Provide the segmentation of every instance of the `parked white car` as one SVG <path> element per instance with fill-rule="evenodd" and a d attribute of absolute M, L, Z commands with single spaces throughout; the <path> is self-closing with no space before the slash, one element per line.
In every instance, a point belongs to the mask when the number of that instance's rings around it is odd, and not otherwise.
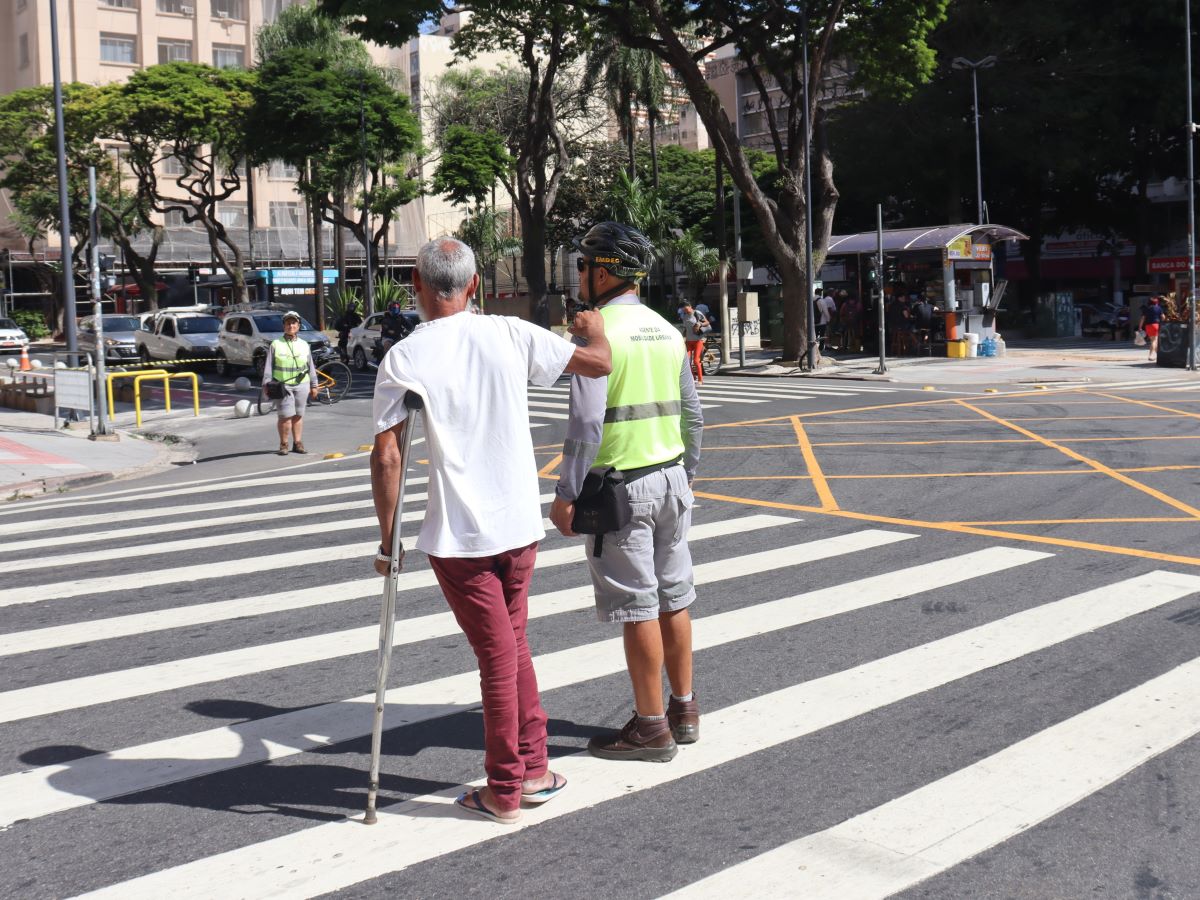
<path fill-rule="evenodd" d="M 363 371 L 367 369 L 369 361 L 374 361 L 375 346 L 382 333 L 382 322 L 385 312 L 377 312 L 367 317 L 361 324 L 350 330 L 346 350 L 350 365 L 357 371 Z M 409 332 L 420 323 L 419 315 L 415 312 L 405 311 L 401 313 L 410 326 Z"/>
<path fill-rule="evenodd" d="M 156 317 L 146 322 L 134 338 L 140 359 L 144 362 L 167 360 L 216 359 L 221 321 L 213 316 L 194 313 L 160 312 Z"/>
<path fill-rule="evenodd" d="M 135 338 L 142 325 L 136 315 L 104 314 L 102 318 L 104 353 L 106 363 L 115 364 L 136 362 L 138 355 Z M 95 316 L 89 316 L 80 320 L 78 326 L 78 346 L 80 350 L 91 353 L 94 360 L 99 358 Z"/>
<path fill-rule="evenodd" d="M 241 367 L 252 367 L 255 372 L 261 372 L 270 343 L 283 335 L 282 312 L 268 310 L 226 314 L 218 337 L 217 372 L 221 375 L 230 375 L 233 369 Z M 329 340 L 302 317 L 299 336 L 310 344 L 311 350 L 318 356 L 329 348 Z"/>
<path fill-rule="evenodd" d="M 3 317 L 0 321 L 0 352 L 18 352 L 29 345 L 30 341 L 27 334 L 11 318 Z"/>

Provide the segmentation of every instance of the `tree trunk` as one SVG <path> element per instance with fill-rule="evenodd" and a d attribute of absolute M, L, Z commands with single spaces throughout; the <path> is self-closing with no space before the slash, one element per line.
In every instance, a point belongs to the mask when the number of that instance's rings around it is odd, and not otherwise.
<path fill-rule="evenodd" d="M 313 264 L 315 279 L 317 327 L 323 331 L 326 326 L 326 297 L 323 271 L 325 253 L 323 233 L 324 217 L 323 203 L 319 200 L 314 200 L 312 204 L 313 208 L 313 219 L 314 227 L 312 233 L 313 257 Z"/>
<path fill-rule="evenodd" d="M 808 304 L 806 297 L 807 291 L 807 283 L 802 260 L 798 260 L 796 264 L 778 267 L 781 283 L 781 298 L 783 310 L 783 343 L 781 355 L 785 362 L 798 362 L 804 354 L 807 346 L 807 326 Z"/>
<path fill-rule="evenodd" d="M 626 139 L 628 162 L 628 172 L 631 180 L 637 177 L 635 146 L 635 132 L 632 107 L 631 105 L 626 108 L 627 123 L 626 132 Z"/>
<path fill-rule="evenodd" d="M 528 292 L 528 319 L 532 322 L 537 306 L 546 295 L 546 279 L 545 246 L 546 232 L 544 216 L 522 214 L 522 268 Z"/>

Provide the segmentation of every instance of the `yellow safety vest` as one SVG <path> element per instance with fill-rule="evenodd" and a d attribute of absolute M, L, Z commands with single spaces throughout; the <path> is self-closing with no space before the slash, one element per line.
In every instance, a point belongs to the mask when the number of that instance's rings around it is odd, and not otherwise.
<path fill-rule="evenodd" d="M 297 337 L 292 342 L 284 338 L 278 338 L 272 341 L 272 380 L 291 385 L 298 385 L 309 378 L 309 367 L 310 347 L 307 341 Z"/>
<path fill-rule="evenodd" d="M 600 310 L 612 352 L 612 371 L 608 378 L 607 398 L 602 438 L 595 465 L 615 468 L 622 471 L 663 463 L 682 455 L 680 375 L 686 352 L 683 336 L 658 313 L 639 303 L 603 306 Z"/>

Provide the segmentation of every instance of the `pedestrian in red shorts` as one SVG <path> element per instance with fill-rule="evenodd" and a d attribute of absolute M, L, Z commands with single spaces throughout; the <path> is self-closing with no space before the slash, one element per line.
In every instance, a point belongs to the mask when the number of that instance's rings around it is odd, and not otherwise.
<path fill-rule="evenodd" d="M 468 305 L 479 284 L 473 251 L 458 240 L 439 238 L 420 249 L 413 278 L 422 324 L 387 354 L 379 368 L 373 402 L 376 436 L 371 458 L 372 485 L 382 541 L 374 568 L 387 575 L 394 510 L 402 465 L 401 450 L 407 413 L 403 398 L 411 389 L 423 398 L 428 470 L 428 502 L 416 547 L 427 554 L 447 602 L 474 651 L 480 670 L 484 725 L 486 787 L 461 794 L 456 804 L 470 812 L 502 824 L 518 822 L 520 802 L 541 803 L 556 795 L 567 782 L 548 768 L 546 722 L 526 637 L 528 591 L 539 541 L 545 537 L 528 412 L 527 383 L 549 387 L 564 371 L 594 378 L 611 372 L 611 355 L 600 313 L 580 312 L 571 331 L 588 341 L 581 347 L 546 329 L 515 318 L 469 314 Z"/>
<path fill-rule="evenodd" d="M 1151 362 L 1156 359 L 1160 326 L 1163 315 L 1163 311 L 1159 296 L 1153 296 L 1148 306 L 1144 307 L 1139 327 L 1144 332 L 1149 344 L 1149 354 L 1148 358 Z"/>

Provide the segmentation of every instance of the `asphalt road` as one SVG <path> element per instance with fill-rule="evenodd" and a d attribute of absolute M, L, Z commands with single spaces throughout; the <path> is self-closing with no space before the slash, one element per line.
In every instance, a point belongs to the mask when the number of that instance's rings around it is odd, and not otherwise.
<path fill-rule="evenodd" d="M 0 524 L 0 853 L 0 895 L 44 899 L 104 890 L 114 898 L 180 896 L 513 897 L 624 896 L 1185 898 L 1198 896 L 1200 677 L 1200 555 L 1195 548 L 1199 391 L 1157 387 L 916 391 L 882 383 L 719 378 L 705 382 L 706 431 L 692 544 L 697 567 L 697 691 L 704 709 L 702 739 L 667 765 L 602 763 L 581 752 L 592 733 L 624 723 L 631 705 L 617 631 L 593 621 L 578 542 L 548 535 L 532 589 L 530 636 L 551 726 L 551 754 L 572 785 L 514 830 L 459 816 L 448 803 L 464 784 L 481 777 L 482 735 L 474 661 L 417 553 L 410 554 L 401 600 L 378 826 L 359 824 L 365 794 L 380 585 L 368 563 L 375 538 L 363 445 L 370 441 L 369 380 L 355 386 L 355 399 L 311 413 L 306 441 L 314 456 L 275 458 L 271 422 L 259 418 L 178 424 L 197 444 L 197 462 L 151 478 L 24 505 Z M 548 495 L 563 430 L 563 390 L 534 392 L 533 436 Z"/>

